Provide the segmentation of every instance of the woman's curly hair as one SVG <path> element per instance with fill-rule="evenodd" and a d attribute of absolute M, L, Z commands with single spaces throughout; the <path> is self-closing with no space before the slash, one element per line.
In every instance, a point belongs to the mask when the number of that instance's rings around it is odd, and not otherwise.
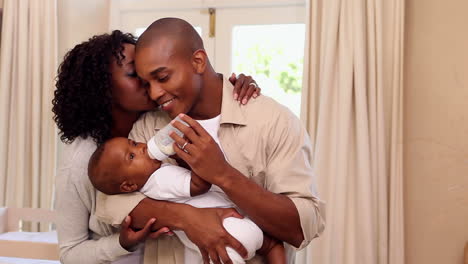
<path fill-rule="evenodd" d="M 65 55 L 64 60 L 59 67 L 56 82 L 56 88 L 52 102 L 53 106 L 54 119 L 60 131 L 60 139 L 66 143 L 71 143 L 78 137 L 86 138 L 90 136 L 96 142 L 100 144 L 111 137 L 111 130 L 113 121 L 111 113 L 112 103 L 112 89 L 110 68 L 113 56 L 120 66 L 125 56 L 123 55 L 124 43 L 135 44 L 136 40 L 132 34 L 125 34 L 117 29 L 110 34 L 94 36 L 87 41 L 76 46 Z"/>

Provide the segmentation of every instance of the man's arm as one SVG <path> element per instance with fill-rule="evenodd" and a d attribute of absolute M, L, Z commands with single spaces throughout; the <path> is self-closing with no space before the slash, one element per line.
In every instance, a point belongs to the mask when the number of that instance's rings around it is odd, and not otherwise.
<path fill-rule="evenodd" d="M 277 238 L 287 242 L 298 248 L 303 248 L 314 238 L 318 236 L 324 229 L 323 204 L 318 198 L 315 190 L 314 173 L 310 162 L 311 158 L 312 148 L 309 136 L 299 120 L 289 111 L 282 111 L 278 113 L 274 113 L 276 120 L 270 124 L 268 135 L 262 135 L 267 145 L 264 151 L 266 157 L 265 178 L 265 189 L 245 177 L 235 169 L 230 167 L 220 184 L 221 188 L 226 192 L 233 202 L 243 210 L 264 230 Z M 251 194 L 246 197 L 245 193 Z"/>
<path fill-rule="evenodd" d="M 300 246 L 304 238 L 297 209 L 291 199 L 284 195 L 273 193 L 261 187 L 257 184 L 247 178 L 234 168 L 230 168 L 225 174 L 227 180 L 218 185 L 238 207 L 242 209 L 262 230 L 278 239 L 286 242 L 296 247 Z"/>
<path fill-rule="evenodd" d="M 187 162 L 195 172 L 206 180 L 222 188 L 232 201 L 266 232 L 278 239 L 289 243 L 297 247 L 303 247 L 322 231 L 324 222 L 318 206 L 318 200 L 312 193 L 312 178 L 313 172 L 310 165 L 310 154 L 311 148 L 307 133 L 301 126 L 300 121 L 287 114 L 279 115 L 277 123 L 283 124 L 280 129 L 272 128 L 267 140 L 269 145 L 266 151 L 267 160 L 266 177 L 266 190 L 244 176 L 226 162 L 219 147 L 203 128 L 195 121 L 189 117 L 185 116 L 181 118 L 189 124 L 190 128 L 177 122 L 173 124 L 184 133 L 192 143 L 187 148 L 188 154 L 175 147 L 177 154 Z M 174 134 L 173 139 L 180 144 L 186 141 Z"/>

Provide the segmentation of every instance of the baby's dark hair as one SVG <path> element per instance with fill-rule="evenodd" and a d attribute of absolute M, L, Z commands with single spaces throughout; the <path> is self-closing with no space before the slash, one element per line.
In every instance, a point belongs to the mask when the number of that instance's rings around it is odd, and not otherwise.
<path fill-rule="evenodd" d="M 56 89 L 54 93 L 53 106 L 54 119 L 60 131 L 60 139 L 66 143 L 71 143 L 78 137 L 86 138 L 90 136 L 98 145 L 111 138 L 111 129 L 113 121 L 111 113 L 112 101 L 112 90 L 110 66 L 114 58 L 120 66 L 124 57 L 123 52 L 125 44 L 136 44 L 134 35 L 122 33 L 118 29 L 109 34 L 94 36 L 87 41 L 77 45 L 65 55 L 64 59 L 59 68 L 56 80 Z"/>
<path fill-rule="evenodd" d="M 91 182 L 96 189 L 106 194 L 111 195 L 120 193 L 120 182 L 118 179 L 122 178 L 118 175 L 116 175 L 115 171 L 110 171 L 109 169 L 101 165 L 102 161 L 105 154 L 105 149 L 106 143 L 99 146 L 95 151 L 90 158 L 88 165 L 88 176 Z"/>

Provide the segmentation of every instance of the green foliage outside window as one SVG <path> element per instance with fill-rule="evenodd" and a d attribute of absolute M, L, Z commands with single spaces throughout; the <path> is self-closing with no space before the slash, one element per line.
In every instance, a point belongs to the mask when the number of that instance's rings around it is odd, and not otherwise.
<path fill-rule="evenodd" d="M 297 94 L 301 92 L 302 84 L 303 58 L 286 58 L 286 61 L 278 61 L 277 58 L 283 58 L 281 56 L 284 52 L 285 47 L 273 46 L 275 45 L 267 46 L 263 46 L 256 44 L 247 50 L 247 54 L 243 54 L 243 58 L 247 57 L 246 61 L 241 61 L 237 68 L 238 71 L 248 73 L 258 78 L 261 74 L 268 78 L 277 80 L 283 90 L 287 93 Z M 235 56 L 240 56 L 239 51 L 235 51 Z"/>

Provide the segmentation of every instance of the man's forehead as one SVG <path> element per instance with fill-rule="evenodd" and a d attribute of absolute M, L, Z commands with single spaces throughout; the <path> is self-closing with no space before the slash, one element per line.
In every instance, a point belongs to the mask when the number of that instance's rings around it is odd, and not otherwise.
<path fill-rule="evenodd" d="M 174 47 L 169 46 L 161 47 L 155 47 L 146 47 L 138 50 L 136 58 L 136 66 L 138 71 L 141 71 L 141 74 L 149 74 L 153 72 L 158 69 L 169 69 L 173 63 L 180 59 L 180 55 Z"/>

